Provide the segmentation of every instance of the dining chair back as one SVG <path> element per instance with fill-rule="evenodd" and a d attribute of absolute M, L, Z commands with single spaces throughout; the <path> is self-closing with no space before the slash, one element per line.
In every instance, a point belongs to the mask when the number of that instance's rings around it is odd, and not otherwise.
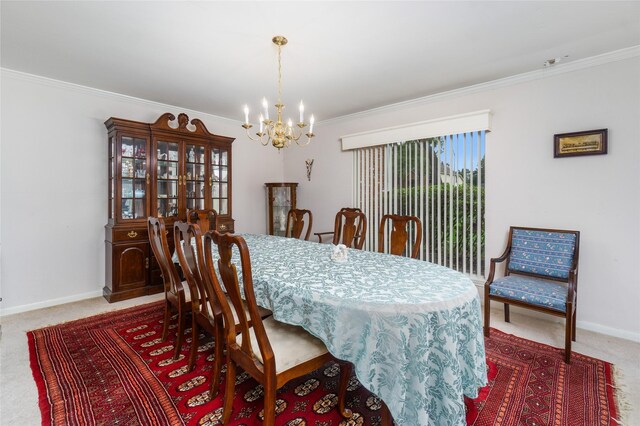
<path fill-rule="evenodd" d="M 187 223 L 194 223 L 198 224 L 202 233 L 212 230 L 216 229 L 217 223 L 217 218 L 218 214 L 216 210 L 212 209 L 187 209 Z"/>
<path fill-rule="evenodd" d="M 386 214 L 381 219 L 379 228 L 378 247 L 378 252 L 384 253 L 385 243 L 388 239 L 389 254 L 402 255 L 410 251 L 412 259 L 417 259 L 419 255 L 420 246 L 422 239 L 422 224 L 420 219 L 415 216 L 391 215 Z M 391 230 L 387 239 L 385 233 L 385 224 L 391 221 Z M 414 235 L 413 244 L 409 247 L 410 226 Z"/>
<path fill-rule="evenodd" d="M 358 209 L 342 208 L 336 215 L 334 227 L 333 245 L 341 244 L 358 249 L 362 249 L 365 241 L 365 237 L 367 226 L 367 220 L 365 214 Z"/>
<path fill-rule="evenodd" d="M 147 222 L 149 239 L 154 256 L 159 266 L 164 283 L 165 297 L 165 305 L 162 338 L 163 342 L 167 338 L 169 323 L 172 311 L 177 309 L 178 315 L 178 326 L 174 358 L 177 359 L 181 348 L 184 331 L 184 324 L 186 314 L 191 311 L 191 294 L 189 286 L 184 284 L 181 280 L 177 270 L 172 261 L 167 238 L 168 231 L 166 229 L 162 218 L 149 217 Z"/>
<path fill-rule="evenodd" d="M 174 225 L 174 237 L 176 252 L 183 274 L 190 289 L 191 294 L 192 324 L 191 331 L 192 337 L 188 368 L 190 372 L 194 369 L 197 352 L 200 327 L 214 337 L 216 333 L 216 325 L 212 310 L 208 303 L 209 299 L 213 301 L 215 296 L 212 289 L 205 284 L 204 276 L 206 271 L 200 267 L 198 257 L 202 250 L 202 237 L 199 226 L 195 224 L 178 221 Z"/>
<path fill-rule="evenodd" d="M 509 305 L 514 305 L 565 318 L 565 362 L 569 364 L 571 355 L 571 342 L 576 340 L 576 327 L 577 286 L 580 231 L 519 227 L 511 226 L 506 249 L 500 257 L 491 259 L 489 275 L 485 287 L 485 308 L 484 334 L 488 337 L 490 333 L 490 301 L 497 301 L 504 304 L 505 321 L 510 322 Z M 504 276 L 494 279 L 496 266 L 500 262 L 506 262 Z"/>
<path fill-rule="evenodd" d="M 303 239 L 308 241 L 312 227 L 312 214 L 310 210 L 300 209 L 292 209 L 288 211 L 286 226 L 286 232 L 285 236 L 299 239 L 302 236 L 305 224 L 305 215 L 307 218 L 307 223 L 306 232 Z"/>
<path fill-rule="evenodd" d="M 264 425 L 271 426 L 275 425 L 276 391 L 291 379 L 305 375 L 319 368 L 329 361 L 334 360 L 323 343 L 300 327 L 294 326 L 277 321 L 270 317 L 265 319 L 261 318 L 254 291 L 249 251 L 245 241 L 241 236 L 220 233 L 214 231 L 205 235 L 205 252 L 207 241 L 217 244 L 219 256 L 218 271 L 227 293 L 228 298 L 222 298 L 222 289 L 219 281 L 213 279 L 216 294 L 219 298 L 225 325 L 225 332 L 227 347 L 227 374 L 222 423 L 226 424 L 230 419 L 233 403 L 236 367 L 239 366 L 264 387 Z M 352 413 L 344 408 L 344 401 L 347 385 L 349 368 L 341 372 L 341 381 L 339 389 L 339 408 L 343 416 L 350 417 Z M 242 291 L 238 277 L 238 268 L 242 271 Z M 232 262 L 235 247 L 239 256 Z M 208 256 L 207 262 L 213 260 Z"/>

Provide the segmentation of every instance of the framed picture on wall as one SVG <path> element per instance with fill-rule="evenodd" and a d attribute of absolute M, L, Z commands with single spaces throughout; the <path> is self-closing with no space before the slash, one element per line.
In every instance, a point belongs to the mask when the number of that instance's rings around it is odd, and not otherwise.
<path fill-rule="evenodd" d="M 607 154 L 608 143 L 607 138 L 607 133 L 608 129 L 600 129 L 596 130 L 559 134 L 554 135 L 554 158 L 575 156 Z"/>

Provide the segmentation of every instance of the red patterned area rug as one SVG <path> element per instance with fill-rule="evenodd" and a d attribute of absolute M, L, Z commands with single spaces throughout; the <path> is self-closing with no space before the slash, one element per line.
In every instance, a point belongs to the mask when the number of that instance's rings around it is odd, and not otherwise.
<path fill-rule="evenodd" d="M 187 343 L 177 361 L 172 360 L 175 325 L 166 342 L 161 341 L 163 301 L 28 332 L 31 366 L 39 393 L 39 403 L 44 425 L 218 425 L 222 412 L 222 396 L 209 400 L 208 393 L 214 342 L 206 339 L 200 340 L 196 369 L 186 372 Z M 491 338 L 486 340 L 489 385 L 482 389 L 477 400 L 465 400 L 468 425 L 615 425 L 618 414 L 611 364 L 574 353 L 570 367 L 564 364 L 561 350 L 529 341 L 492 329 Z M 279 391 L 276 424 L 290 426 L 379 425 L 381 420 L 380 401 L 352 377 L 347 394 L 347 404 L 355 414 L 347 423 L 336 411 L 339 367 L 330 363 L 312 374 L 292 381 Z M 231 425 L 261 425 L 263 404 L 262 387 L 240 369 L 236 379 L 236 393 Z M 224 390 L 224 374 L 219 389 Z"/>

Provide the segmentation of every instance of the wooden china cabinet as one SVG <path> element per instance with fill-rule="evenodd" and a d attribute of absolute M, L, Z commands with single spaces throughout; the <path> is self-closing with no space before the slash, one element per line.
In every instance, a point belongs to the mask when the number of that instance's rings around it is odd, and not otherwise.
<path fill-rule="evenodd" d="M 296 189 L 299 183 L 265 183 L 267 194 L 267 231 L 269 235 L 285 236 L 286 232 L 286 222 L 289 209 L 296 209 Z"/>
<path fill-rule="evenodd" d="M 218 212 L 217 229 L 222 232 L 234 232 L 231 205 L 231 146 L 233 138 L 211 134 L 200 120 L 194 118 L 190 123 L 187 114 L 179 114 L 177 121 L 173 114 L 165 113 L 154 123 L 145 123 L 111 117 L 105 122 L 108 132 L 108 156 L 109 160 L 108 207 L 109 220 L 105 227 L 106 259 L 106 282 L 102 295 L 111 302 L 163 291 L 163 281 L 148 240 L 147 219 L 151 215 L 164 218 L 171 252 L 173 252 L 173 222 L 180 220 L 185 221 L 187 209 L 214 209 Z"/>

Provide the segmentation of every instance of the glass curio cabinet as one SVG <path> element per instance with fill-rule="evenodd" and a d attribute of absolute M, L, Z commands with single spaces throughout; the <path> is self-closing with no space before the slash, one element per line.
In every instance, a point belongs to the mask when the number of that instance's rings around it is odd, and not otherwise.
<path fill-rule="evenodd" d="M 286 232 L 286 223 L 289 210 L 296 208 L 296 189 L 299 183 L 265 183 L 267 194 L 267 231 L 269 235 L 285 236 Z"/>
<path fill-rule="evenodd" d="M 159 267 L 149 246 L 147 230 L 147 217 L 156 216 L 164 219 L 171 252 L 173 249 L 173 222 L 186 219 L 187 210 L 214 209 L 218 212 L 217 227 L 220 232 L 234 232 L 234 221 L 231 215 L 231 146 L 233 138 L 211 134 L 200 120 L 196 119 L 190 121 L 186 114 L 180 114 L 177 119 L 173 114 L 165 113 L 153 124 L 115 118 L 111 118 L 105 122 L 108 132 L 109 185 L 108 192 L 108 222 L 106 226 L 106 282 L 103 291 L 105 298 L 111 302 L 163 291 L 163 283 Z"/>

